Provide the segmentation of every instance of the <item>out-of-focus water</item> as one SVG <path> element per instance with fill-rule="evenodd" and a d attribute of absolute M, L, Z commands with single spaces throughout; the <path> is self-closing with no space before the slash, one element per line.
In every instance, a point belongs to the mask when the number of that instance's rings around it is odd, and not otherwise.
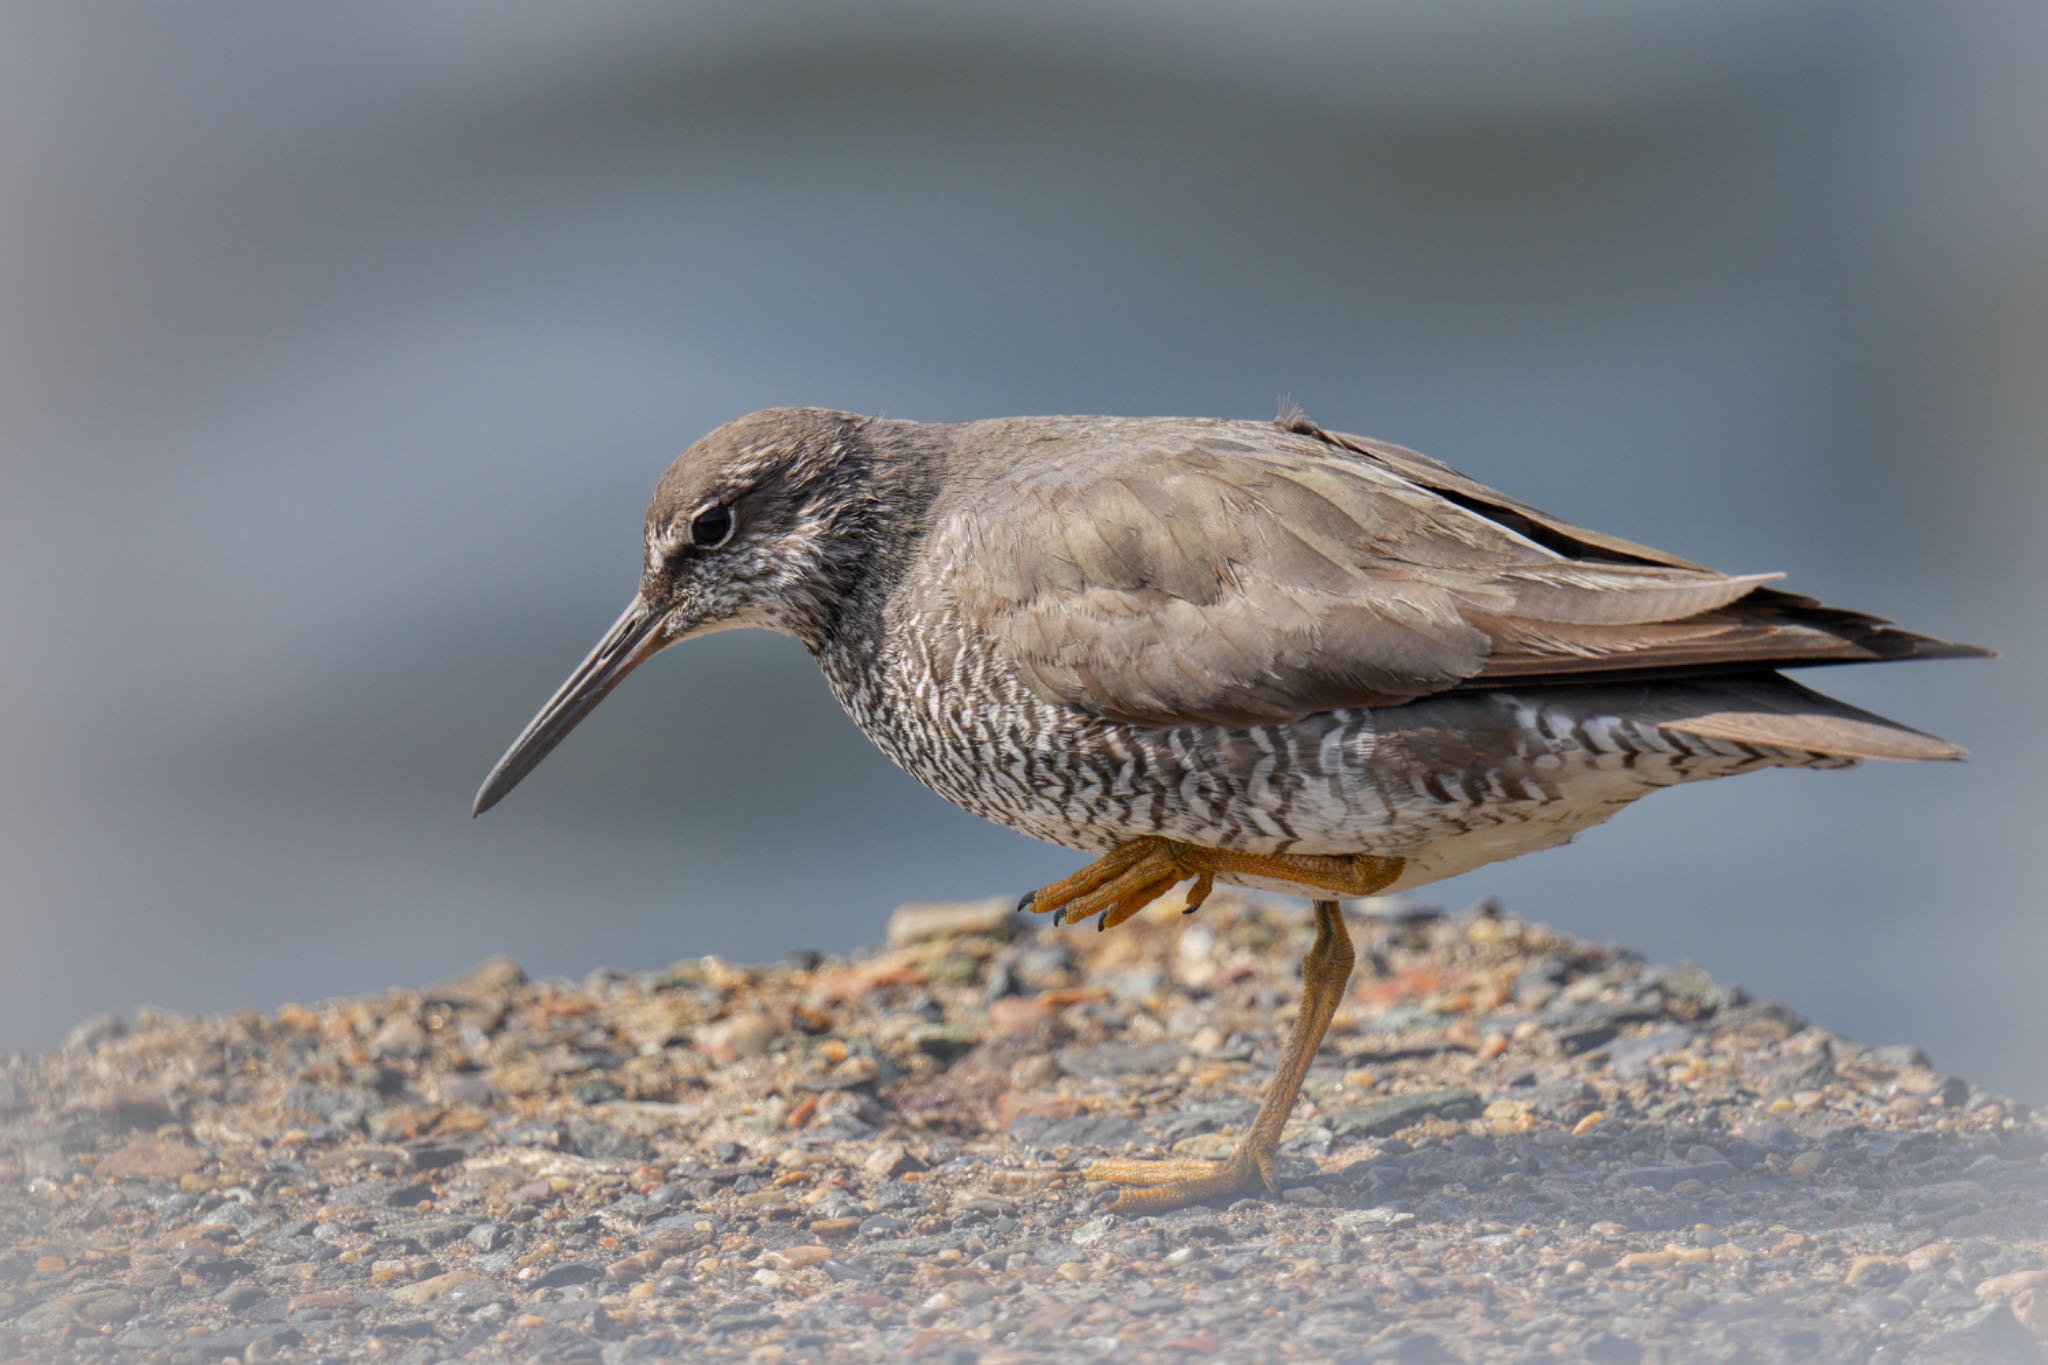
<path fill-rule="evenodd" d="M 1757 777 L 1657 796 L 1577 844 L 1440 888 L 1711 968 L 1866 1040 L 1923 1042 L 1948 1069 L 2048 1099 L 2040 776 L 2048 412 L 2048 197 L 2040 81 L 2048 12 L 2027 6 L 1571 4 L 1484 12 L 1415 1 L 1374 6 L 626 6 L 14 6 L 0 56 L 0 421 L 6 429 L 0 584 L 10 666 L 0 673 L 0 1047 L 42 1047 L 100 1008 L 260 1005 L 438 978 L 496 950 L 551 972 L 871 941 L 896 902 L 1016 891 L 1070 870 L 1071 858 L 958 814 L 889 768 L 842 717 L 796 645 L 753 635 L 698 641 L 639 674 L 501 809 L 472 824 L 466 805 L 485 769 L 632 591 L 642 502 L 665 462 L 703 430 L 758 405 L 807 402 L 931 419 L 1064 411 L 1265 416 L 1287 395 L 1328 425 L 1399 439 L 1573 519 L 2006 651 L 2002 662 L 1834 672 L 1809 681 L 1972 746 L 1971 764 Z"/>

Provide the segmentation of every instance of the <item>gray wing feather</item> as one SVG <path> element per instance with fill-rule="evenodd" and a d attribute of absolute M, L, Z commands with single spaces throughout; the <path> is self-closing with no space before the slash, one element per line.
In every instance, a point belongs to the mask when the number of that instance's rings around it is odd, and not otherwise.
<path fill-rule="evenodd" d="M 1170 422 L 1121 425 L 1103 442 L 1048 443 L 947 511 L 937 534 L 970 551 L 951 555 L 955 597 L 1042 695 L 1115 720 L 1144 724 L 1277 722 L 1347 705 L 1390 705 L 1483 679 L 1497 662 L 1546 657 L 1557 670 L 1656 646 L 1655 626 L 1728 607 L 1770 576 L 1731 577 L 1679 561 L 1624 561 L 1618 541 L 1593 537 L 1597 558 L 1574 558 L 1524 532 L 1536 514 L 1407 451 L 1407 469 L 1353 446 L 1277 427 L 1261 428 Z M 1458 499 L 1414 481 L 1413 472 L 1460 482 Z M 1487 516 L 1488 499 L 1513 513 Z"/>

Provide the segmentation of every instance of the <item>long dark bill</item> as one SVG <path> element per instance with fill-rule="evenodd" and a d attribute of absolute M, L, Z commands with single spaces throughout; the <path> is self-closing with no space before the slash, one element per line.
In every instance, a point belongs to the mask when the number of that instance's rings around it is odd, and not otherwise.
<path fill-rule="evenodd" d="M 522 732 L 491 771 L 474 799 L 473 815 L 480 815 L 496 804 L 535 768 L 627 675 L 661 648 L 660 615 L 649 611 L 638 597 Z"/>

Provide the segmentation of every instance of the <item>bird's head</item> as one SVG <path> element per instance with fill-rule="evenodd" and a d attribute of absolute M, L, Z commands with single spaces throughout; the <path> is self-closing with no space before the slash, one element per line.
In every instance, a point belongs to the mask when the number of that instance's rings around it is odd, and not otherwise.
<path fill-rule="evenodd" d="M 632 670 L 671 644 L 723 630 L 755 626 L 795 636 L 814 648 L 829 627 L 863 552 L 871 505 L 866 476 L 866 417 L 818 409 L 767 409 L 727 423 L 696 442 L 662 474 L 647 511 L 640 590 L 619 619 L 508 749 L 478 792 L 473 813 L 480 814 L 505 796 Z"/>

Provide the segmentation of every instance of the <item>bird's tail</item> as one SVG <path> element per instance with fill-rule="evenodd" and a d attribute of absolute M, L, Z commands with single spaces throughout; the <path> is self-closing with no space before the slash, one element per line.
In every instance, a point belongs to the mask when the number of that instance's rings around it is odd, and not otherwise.
<path fill-rule="evenodd" d="M 1966 755 L 1959 746 L 1821 694 L 1775 673 L 1699 681 L 1689 686 L 1660 691 L 1649 716 L 1662 730 L 1764 748 L 1845 758 L 1905 761 L 1956 760 Z"/>

